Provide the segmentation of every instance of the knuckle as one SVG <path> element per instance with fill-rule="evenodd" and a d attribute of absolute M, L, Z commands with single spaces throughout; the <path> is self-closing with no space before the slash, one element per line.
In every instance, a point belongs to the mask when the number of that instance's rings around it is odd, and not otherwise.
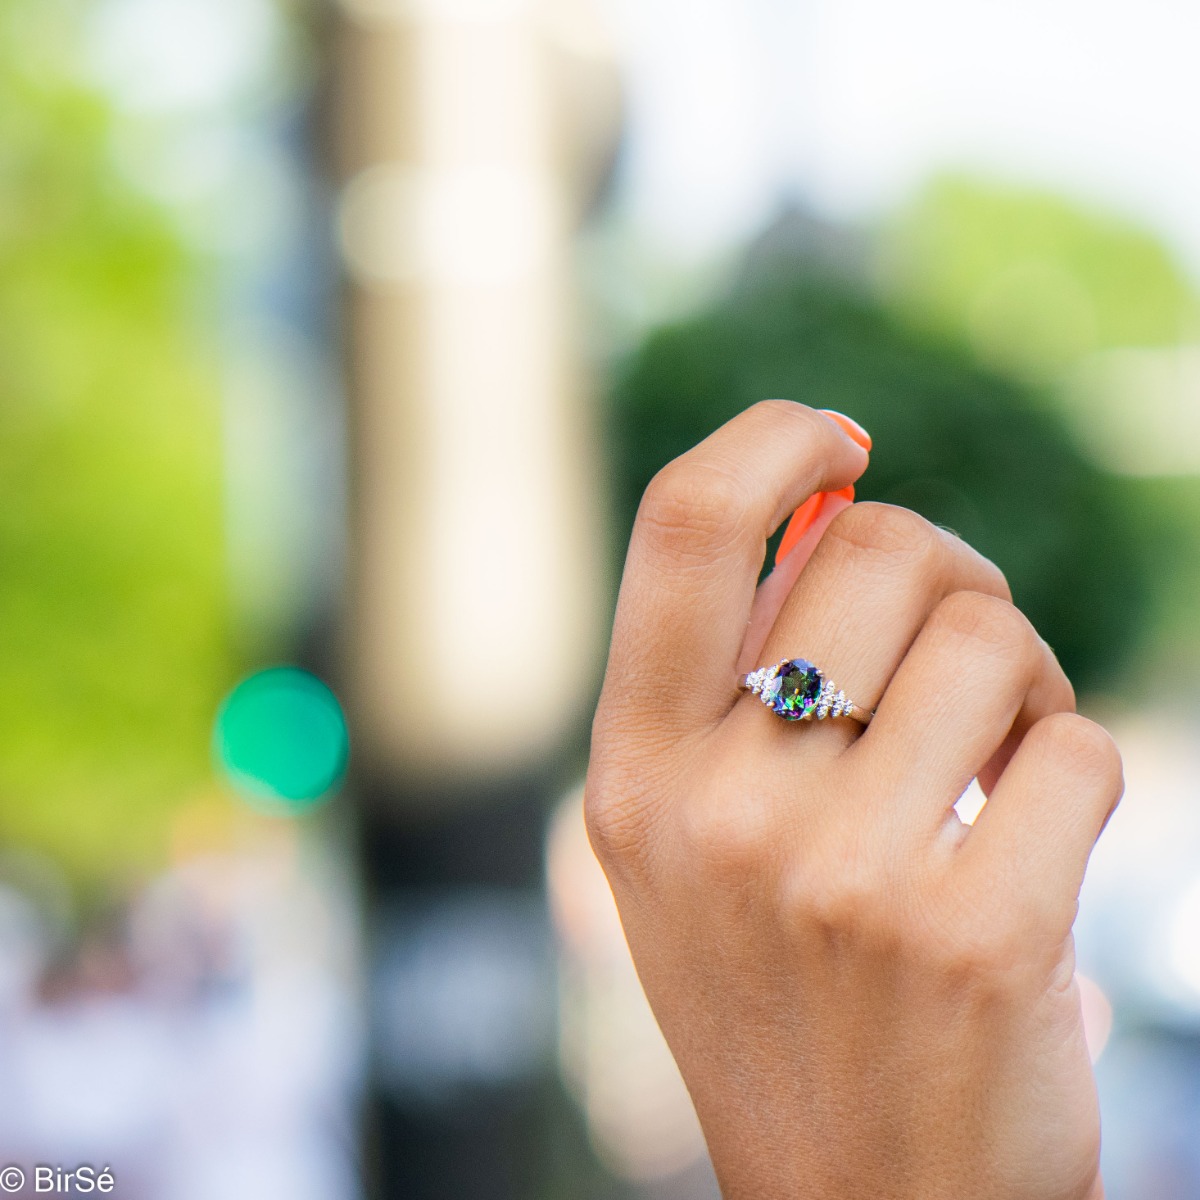
<path fill-rule="evenodd" d="M 799 432 L 803 430 L 816 439 L 826 440 L 833 431 L 829 421 L 811 408 L 794 401 L 777 398 L 759 400 L 746 411 L 748 419 L 768 425 L 778 432 L 784 427 L 791 426 Z"/>
<path fill-rule="evenodd" d="M 939 528 L 940 532 L 952 556 L 963 570 L 978 581 L 978 586 L 972 585 L 973 590 L 981 591 L 1012 601 L 1011 589 L 1004 573 L 996 564 L 950 530 Z"/>
<path fill-rule="evenodd" d="M 938 633 L 971 642 L 983 648 L 990 654 L 1007 658 L 1031 667 L 1041 662 L 1043 654 L 1041 641 L 1026 617 L 1011 602 L 987 594 L 961 590 L 946 597 L 939 603 L 929 620 Z"/>
<path fill-rule="evenodd" d="M 921 936 L 918 940 L 923 961 L 934 974 L 952 987 L 973 989 L 995 986 L 1010 978 L 1021 964 L 1030 960 L 1033 954 L 1033 943 L 1028 926 L 1017 911 L 998 911 L 994 905 L 982 902 L 979 896 L 958 886 L 937 892 L 937 900 L 924 914 Z"/>
<path fill-rule="evenodd" d="M 852 553 L 893 561 L 900 567 L 926 569 L 944 554 L 943 536 L 930 522 L 909 510 L 891 505 L 865 502 L 856 504 L 845 510 L 833 521 L 825 535 Z"/>
<path fill-rule="evenodd" d="M 980 926 L 960 932 L 959 936 L 947 945 L 941 965 L 944 973 L 952 983 L 977 988 L 981 986 L 998 987 L 1011 980 L 1020 967 L 1031 959 L 1031 944 L 1018 930 L 1006 923 L 993 920 L 986 926 Z"/>
<path fill-rule="evenodd" d="M 1064 927 L 1068 929 L 1074 919 L 1074 904 L 1068 915 L 1028 894 L 1020 864 L 1010 864 L 1011 878 L 1002 884 L 996 879 L 996 893 L 1007 897 L 1004 903 L 997 904 L 993 895 L 982 895 L 974 877 L 957 877 L 939 896 L 940 921 L 938 931 L 940 938 L 937 962 L 943 978 L 954 984 L 998 991 L 1023 980 L 1029 971 L 1040 972 L 1059 957 Z"/>
<path fill-rule="evenodd" d="M 812 416 L 812 410 L 796 402 L 779 398 L 767 398 L 754 403 L 747 411 L 756 418 L 775 423 L 784 421 L 805 420 Z"/>
<path fill-rule="evenodd" d="M 875 926 L 877 917 L 874 888 L 862 877 L 842 877 L 835 886 L 827 886 L 816 889 L 808 895 L 803 915 L 810 926 L 818 932 L 824 940 L 833 942 L 850 938 L 861 940 Z"/>
<path fill-rule="evenodd" d="M 644 838 L 644 822 L 637 806 L 622 802 L 607 793 L 592 787 L 589 781 L 584 798 L 585 824 L 590 842 L 599 861 L 606 866 L 621 864 L 637 857 Z"/>
<path fill-rule="evenodd" d="M 852 940 L 875 939 L 899 925 L 899 913 L 888 901 L 889 885 L 874 856 L 865 853 L 861 846 L 810 857 L 790 870 L 783 879 L 781 906 L 786 921 L 793 927 L 816 937 L 819 942 L 836 945 Z"/>
<path fill-rule="evenodd" d="M 638 524 L 643 535 L 651 538 L 659 551 L 679 560 L 700 559 L 715 547 L 734 540 L 745 526 L 743 515 L 747 502 L 745 486 L 734 474 L 713 466 L 689 461 L 684 457 L 662 468 L 646 489 L 638 512 Z"/>
<path fill-rule="evenodd" d="M 640 857 L 648 834 L 646 807 L 638 790 L 629 778 L 626 769 L 596 756 L 589 766 L 584 792 L 584 819 L 589 839 L 599 861 L 607 867 L 628 863 Z"/>
<path fill-rule="evenodd" d="M 1056 761 L 1069 768 L 1073 773 L 1093 780 L 1108 790 L 1119 792 L 1123 785 L 1123 767 L 1120 753 L 1111 735 L 1100 725 L 1075 713 L 1057 713 L 1042 718 L 1026 736 L 1040 740 L 1046 750 Z"/>

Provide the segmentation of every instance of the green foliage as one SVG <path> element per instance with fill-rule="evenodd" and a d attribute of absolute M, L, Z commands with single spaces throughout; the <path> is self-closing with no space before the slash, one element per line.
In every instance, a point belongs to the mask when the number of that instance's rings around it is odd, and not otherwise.
<path fill-rule="evenodd" d="M 1117 483 L 1083 460 L 1060 424 L 1027 388 L 977 366 L 966 352 L 942 338 L 900 323 L 878 302 L 836 279 L 798 267 L 790 276 L 773 271 L 771 280 L 748 285 L 710 313 L 654 333 L 630 360 L 615 387 L 611 405 L 613 461 L 622 533 L 627 534 L 642 490 L 655 471 L 733 415 L 763 397 L 784 397 L 848 413 L 870 430 L 875 444 L 871 466 L 859 487 L 859 497 L 903 504 L 956 531 L 1005 569 L 1017 600 L 1054 648 L 1077 684 L 1087 687 L 1112 678 L 1137 633 L 1147 599 L 1141 533 Z"/>
<path fill-rule="evenodd" d="M 194 336 L 195 264 L 162 213 L 123 183 L 108 157 L 113 118 L 100 98 L 75 83 L 69 41 L 85 10 L 45 0 L 10 0 L 0 31 L 0 839 L 42 848 L 82 875 L 107 875 L 154 861 L 173 805 L 209 780 L 208 735 L 213 711 L 232 670 L 227 639 L 215 379 Z"/>
<path fill-rule="evenodd" d="M 1090 351 L 1113 347 L 1174 345 L 1195 330 L 1198 312 L 1194 289 L 1157 237 L 1128 221 L 1092 211 L 1050 193 L 950 176 L 935 181 L 890 225 L 885 234 L 887 276 L 894 303 L 921 323 L 964 339 L 988 362 L 1023 375 L 1045 380 Z"/>

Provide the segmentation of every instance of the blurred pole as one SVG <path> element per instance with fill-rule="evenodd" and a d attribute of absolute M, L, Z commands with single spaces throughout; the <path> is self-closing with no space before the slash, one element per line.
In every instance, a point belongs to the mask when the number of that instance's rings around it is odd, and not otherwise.
<path fill-rule="evenodd" d="M 550 1176 L 545 1097 L 552 1078 L 553 982 L 541 887 L 544 820 L 596 673 L 602 536 L 594 490 L 598 471 L 572 321 L 570 238 L 611 150 L 617 102 L 609 48 L 583 0 L 342 0 L 335 41 L 336 149 L 341 186 L 337 228 L 348 282 L 345 313 L 352 428 L 351 600 L 345 651 L 367 903 L 373 1092 L 368 1170 L 376 1197 L 524 1197 L 543 1191 Z"/>

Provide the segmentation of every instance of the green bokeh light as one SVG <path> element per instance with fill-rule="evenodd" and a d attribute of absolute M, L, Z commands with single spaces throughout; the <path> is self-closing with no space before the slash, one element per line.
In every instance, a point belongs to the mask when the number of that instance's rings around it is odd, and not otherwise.
<path fill-rule="evenodd" d="M 315 676 L 295 668 L 281 667 L 262 671 L 240 682 L 221 705 L 216 721 L 215 748 L 217 758 L 239 792 L 249 801 L 276 811 L 301 811 L 330 796 L 344 776 L 349 752 L 348 732 L 341 706 L 331 690 Z"/>

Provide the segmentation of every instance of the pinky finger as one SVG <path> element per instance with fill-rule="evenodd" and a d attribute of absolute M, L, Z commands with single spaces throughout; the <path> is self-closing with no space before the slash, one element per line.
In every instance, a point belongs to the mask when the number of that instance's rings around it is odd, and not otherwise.
<path fill-rule="evenodd" d="M 1032 726 L 1000 776 L 964 844 L 962 865 L 971 878 L 968 886 L 1018 909 L 1033 909 L 1040 915 L 1064 923 L 1063 934 L 1074 919 L 1079 891 L 1092 849 L 1124 791 L 1121 757 L 1110 735 L 1099 725 L 1073 713 L 1060 713 L 1045 717 Z"/>

